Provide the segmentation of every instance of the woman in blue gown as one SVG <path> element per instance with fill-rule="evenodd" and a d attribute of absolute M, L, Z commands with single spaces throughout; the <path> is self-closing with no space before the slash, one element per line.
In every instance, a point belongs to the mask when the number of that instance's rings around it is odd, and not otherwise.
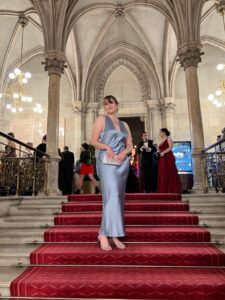
<path fill-rule="evenodd" d="M 130 131 L 128 125 L 124 122 L 120 121 L 117 116 L 118 106 L 118 101 L 113 95 L 104 97 L 103 103 L 105 111 L 105 116 L 99 116 L 95 122 L 92 134 L 92 145 L 98 149 L 97 160 L 97 172 L 100 179 L 102 194 L 103 205 L 102 216 L 102 220 L 98 238 L 102 249 L 108 251 L 112 250 L 110 243 L 108 238 L 112 238 L 112 241 L 117 248 L 124 249 L 125 245 L 117 238 L 125 236 L 124 211 L 124 203 L 126 183 L 129 170 L 129 159 L 127 155 L 131 152 L 133 145 Z"/>

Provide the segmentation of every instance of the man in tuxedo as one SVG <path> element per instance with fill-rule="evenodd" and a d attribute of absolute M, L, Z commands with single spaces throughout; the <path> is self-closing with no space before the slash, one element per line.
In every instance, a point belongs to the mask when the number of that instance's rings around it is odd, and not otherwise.
<path fill-rule="evenodd" d="M 141 180 L 143 180 L 144 191 L 148 193 L 151 192 L 155 192 L 157 188 L 157 162 L 155 152 L 156 154 L 157 150 L 155 146 L 153 145 L 153 141 L 148 139 L 148 133 L 143 131 L 142 136 L 142 142 L 139 143 L 138 147 L 137 152 L 140 156 L 140 172 Z"/>
<path fill-rule="evenodd" d="M 63 194 L 67 195 L 72 193 L 73 174 L 74 164 L 74 156 L 73 152 L 69 151 L 69 150 L 68 146 L 65 146 L 64 149 L 63 153 L 62 151 L 63 169 L 63 182 L 64 182 L 63 186 L 64 186 L 63 190 Z"/>

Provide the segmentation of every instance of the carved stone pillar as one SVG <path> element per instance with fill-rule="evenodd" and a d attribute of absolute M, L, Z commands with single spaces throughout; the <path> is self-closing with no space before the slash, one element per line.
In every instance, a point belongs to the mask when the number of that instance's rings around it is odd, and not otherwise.
<path fill-rule="evenodd" d="M 86 139 L 89 143 L 90 142 L 91 136 L 93 125 L 96 119 L 98 106 L 98 103 L 94 102 L 91 102 L 90 104 L 89 102 L 87 107 L 88 107 L 86 115 Z"/>
<path fill-rule="evenodd" d="M 188 108 L 189 117 L 191 133 L 192 149 L 193 174 L 194 176 L 194 184 L 193 191 L 200 192 L 204 191 L 204 180 L 202 160 L 202 150 L 204 146 L 204 137 L 202 119 L 200 103 L 199 92 L 198 78 L 197 69 L 198 63 L 201 62 L 201 55 L 203 54 L 200 50 L 202 46 L 196 43 L 192 43 L 184 46 L 178 50 L 179 60 L 185 72 L 187 94 Z"/>
<path fill-rule="evenodd" d="M 58 164 L 59 160 L 58 149 L 59 127 L 59 112 L 60 90 L 60 82 L 61 76 L 64 72 L 65 64 L 64 56 L 60 53 L 55 51 L 48 51 L 45 56 L 45 62 L 43 63 L 45 66 L 45 71 L 47 71 L 49 76 L 48 101 L 47 131 L 47 152 L 49 156 L 48 165 L 47 190 L 47 195 L 56 195 L 60 194 L 58 187 Z"/>
<path fill-rule="evenodd" d="M 157 142 L 159 139 L 159 131 L 162 126 L 162 115 L 160 102 L 157 100 L 151 100 L 147 101 L 149 113 L 149 120 L 151 137 L 154 143 L 158 143 Z"/>
<path fill-rule="evenodd" d="M 164 127 L 168 128 L 169 132 L 170 130 L 173 136 L 174 130 L 174 117 L 175 107 L 174 98 L 170 97 L 166 97 L 160 100 L 162 112 L 162 127 Z"/>
<path fill-rule="evenodd" d="M 87 103 L 85 102 L 80 101 L 76 101 L 74 107 L 74 115 L 75 121 L 74 125 L 75 145 L 75 153 L 77 157 L 79 157 L 81 144 L 84 142 L 86 142 L 86 117 L 88 109 Z"/>

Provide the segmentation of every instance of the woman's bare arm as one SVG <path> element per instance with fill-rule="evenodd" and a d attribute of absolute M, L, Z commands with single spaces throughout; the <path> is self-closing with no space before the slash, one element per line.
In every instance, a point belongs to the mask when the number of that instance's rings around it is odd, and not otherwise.
<path fill-rule="evenodd" d="M 124 122 L 125 127 L 128 133 L 128 135 L 126 141 L 126 148 L 124 149 L 126 152 L 126 154 L 128 154 L 132 151 L 133 147 L 132 137 L 131 134 L 130 129 L 127 123 Z"/>
<path fill-rule="evenodd" d="M 107 145 L 99 141 L 100 133 L 104 130 L 105 122 L 105 117 L 103 116 L 99 116 L 96 120 L 96 121 L 94 125 L 92 132 L 91 140 L 91 144 L 96 148 L 100 150 L 106 150 L 107 152 L 107 156 L 111 157 L 115 155 L 114 154 L 111 148 Z"/>
<path fill-rule="evenodd" d="M 171 138 L 167 137 L 169 138 L 167 139 L 169 147 L 160 153 L 161 156 L 162 154 L 162 156 L 167 153 L 171 151 L 172 151 L 173 146 L 173 142 Z"/>

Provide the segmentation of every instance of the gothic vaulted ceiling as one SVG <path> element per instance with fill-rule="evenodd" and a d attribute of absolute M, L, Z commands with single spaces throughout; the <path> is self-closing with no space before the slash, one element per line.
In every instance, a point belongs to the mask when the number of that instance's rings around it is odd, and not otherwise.
<path fill-rule="evenodd" d="M 66 46 L 66 59 L 68 67 L 67 73 L 71 80 L 74 91 L 74 99 L 86 101 L 89 96 L 87 89 L 91 86 L 92 79 L 98 77 L 106 71 L 99 63 L 103 61 L 105 65 L 117 59 L 124 60 L 124 66 L 139 70 L 141 65 L 147 79 L 155 88 L 149 92 L 153 98 L 170 95 L 172 91 L 171 83 L 178 67 L 176 60 L 177 46 L 176 29 L 159 5 L 152 5 L 158 1 L 112 0 L 80 0 L 71 2 L 69 7 L 72 11 L 71 21 L 71 28 Z M 44 52 L 44 39 L 41 19 L 34 5 L 34 1 L 28 0 L 0 0 L 0 83 L 1 89 L 7 82 L 7 75 L 18 63 L 20 58 L 21 36 L 21 28 L 18 23 L 18 17 L 22 13 L 29 18 L 29 22 L 25 29 L 24 42 L 24 61 L 30 60 L 35 56 Z M 224 35 L 222 25 L 218 27 L 218 15 L 215 9 L 215 0 L 205 2 L 202 10 L 201 25 L 200 31 L 202 43 L 208 43 L 224 49 L 223 39 Z M 169 0 L 160 0 L 159 3 L 165 4 Z M 40 0 L 46 3 L 51 0 Z M 138 58 L 142 57 L 142 61 Z"/>

